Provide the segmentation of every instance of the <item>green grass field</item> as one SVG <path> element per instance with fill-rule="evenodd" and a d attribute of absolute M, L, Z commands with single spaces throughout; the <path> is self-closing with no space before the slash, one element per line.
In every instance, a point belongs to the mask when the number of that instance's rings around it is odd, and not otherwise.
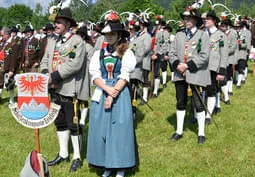
<path fill-rule="evenodd" d="M 147 106 L 140 106 L 135 122 L 137 139 L 139 148 L 140 164 L 138 171 L 128 173 L 126 176 L 139 177 L 233 177 L 248 177 L 255 176 L 255 95 L 255 77 L 249 73 L 248 79 L 245 85 L 239 90 L 234 89 L 234 96 L 231 97 L 231 105 L 225 105 L 221 102 L 222 112 L 214 117 L 219 127 L 219 131 L 213 123 L 208 127 L 206 127 L 206 143 L 203 145 L 197 145 L 197 125 L 190 122 L 191 117 L 187 116 L 185 120 L 184 131 L 184 136 L 179 142 L 170 142 L 169 137 L 174 133 L 176 124 L 175 111 L 175 94 L 174 85 L 168 82 L 168 87 L 161 92 L 159 98 L 150 100 L 149 103 L 155 111 L 151 111 Z M 34 130 L 23 127 L 12 117 L 8 107 L 8 97 L 6 91 L 2 97 L 0 109 L 1 113 L 0 120 L 0 150 L 1 154 L 0 169 L 0 177 L 18 177 L 21 170 L 24 164 L 26 157 L 31 150 L 35 149 L 35 145 Z M 47 160 L 52 160 L 56 155 L 58 151 L 58 144 L 54 124 L 40 130 L 41 152 Z M 99 171 L 90 170 L 87 165 L 84 149 L 83 158 L 83 167 L 74 173 L 69 173 L 70 163 L 65 163 L 55 167 L 50 168 L 51 177 L 95 177 L 100 175 Z M 85 132 L 87 132 L 87 126 Z"/>

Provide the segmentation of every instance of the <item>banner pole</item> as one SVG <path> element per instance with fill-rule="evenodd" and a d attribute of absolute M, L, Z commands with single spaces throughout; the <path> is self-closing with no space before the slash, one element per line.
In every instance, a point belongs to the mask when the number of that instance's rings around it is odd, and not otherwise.
<path fill-rule="evenodd" d="M 37 152 L 40 153 L 40 143 L 39 134 L 39 130 L 37 127 L 35 130 L 34 128 L 35 135 L 36 149 Z"/>

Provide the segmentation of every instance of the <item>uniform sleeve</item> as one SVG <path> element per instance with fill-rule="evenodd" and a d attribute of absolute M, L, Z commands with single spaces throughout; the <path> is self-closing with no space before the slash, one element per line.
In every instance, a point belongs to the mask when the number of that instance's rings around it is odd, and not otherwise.
<path fill-rule="evenodd" d="M 9 71 L 14 72 L 15 72 L 16 68 L 18 68 L 17 64 L 18 66 L 19 52 L 19 45 L 16 43 L 12 48 L 12 52 L 13 52 L 11 56 L 10 62 L 10 66 Z"/>
<path fill-rule="evenodd" d="M 130 49 L 127 49 L 127 50 L 122 58 L 122 62 L 121 73 L 118 77 L 119 78 L 127 81 L 128 82 L 129 82 L 129 78 L 130 72 L 132 72 L 134 69 L 136 65 L 136 59 L 133 53 Z"/>
<path fill-rule="evenodd" d="M 237 36 L 235 33 L 231 32 L 231 33 L 228 39 L 229 39 L 228 52 L 229 55 L 233 55 L 235 53 L 237 45 L 237 40 L 236 42 Z"/>
<path fill-rule="evenodd" d="M 177 41 L 175 40 L 178 40 L 178 35 L 177 33 L 176 37 L 169 47 L 169 62 L 170 62 L 174 72 L 175 71 L 177 70 L 177 67 L 180 62 L 180 60 L 178 58 L 176 49 Z"/>
<path fill-rule="evenodd" d="M 143 42 L 144 46 L 144 52 L 143 57 L 144 57 L 150 54 L 151 48 L 151 38 L 148 34 L 145 38 L 144 36 L 144 44 Z"/>
<path fill-rule="evenodd" d="M 39 42 L 40 49 L 39 54 L 39 60 L 40 62 L 43 57 L 45 50 L 45 48 L 47 44 L 47 39 L 43 39 L 40 41 Z"/>
<path fill-rule="evenodd" d="M 166 41 L 164 41 L 166 46 L 165 47 L 165 51 L 164 55 L 168 56 L 168 51 L 170 43 L 169 40 L 170 42 L 170 36 L 168 32 L 166 30 L 164 34 L 165 34 L 165 38 L 164 36 L 165 40 Z"/>
<path fill-rule="evenodd" d="M 46 46 L 46 48 L 44 54 L 40 63 L 40 69 L 41 73 L 46 74 L 44 73 L 49 73 L 49 68 L 48 70 L 49 66 L 49 46 L 50 46 L 49 44 L 50 40 L 49 40 Z"/>
<path fill-rule="evenodd" d="M 200 68 L 204 68 L 207 64 L 208 66 L 209 54 L 209 37 L 204 31 L 203 34 L 201 36 L 201 49 L 198 54 L 199 55 L 193 55 L 188 57 L 188 61 L 189 59 L 188 63 L 187 61 L 188 69 L 190 72 L 195 72 L 199 70 Z"/>
<path fill-rule="evenodd" d="M 228 60 L 228 52 L 227 39 L 226 35 L 223 35 L 223 39 L 221 40 L 225 43 L 224 44 L 223 46 L 220 46 L 220 53 L 221 57 L 220 60 L 220 64 L 219 73 L 223 75 L 227 74 L 226 73 L 226 69 Z"/>
<path fill-rule="evenodd" d="M 157 32 L 155 38 L 154 51 L 157 55 L 158 50 L 157 52 L 157 50 L 158 46 L 157 48 L 158 44 L 159 36 L 158 37 L 159 33 L 160 32 Z"/>
<path fill-rule="evenodd" d="M 103 78 L 101 77 L 102 73 L 101 75 L 100 64 L 100 50 L 97 50 L 91 58 L 89 66 L 89 72 L 91 76 L 91 81 L 93 81 L 98 78 Z"/>
<path fill-rule="evenodd" d="M 246 31 L 247 35 L 246 34 L 247 39 L 247 50 L 250 51 L 251 47 L 251 42 L 252 38 L 251 40 L 251 34 L 250 30 L 247 29 L 247 33 Z"/>

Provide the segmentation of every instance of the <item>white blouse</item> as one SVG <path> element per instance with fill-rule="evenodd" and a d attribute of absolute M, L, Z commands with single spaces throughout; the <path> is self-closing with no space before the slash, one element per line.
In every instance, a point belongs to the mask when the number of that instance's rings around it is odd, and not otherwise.
<path fill-rule="evenodd" d="M 131 72 L 135 69 L 136 63 L 136 59 L 134 53 L 129 49 L 127 49 L 123 56 L 121 62 L 122 60 L 121 72 L 119 76 L 117 77 L 120 79 L 127 80 L 125 81 L 129 82 L 129 78 L 130 72 Z M 92 57 L 90 63 L 89 68 L 89 72 L 91 76 L 91 80 L 93 81 L 98 78 L 101 78 L 102 80 L 102 74 L 100 68 L 100 50 L 97 50 Z M 114 51 L 113 56 L 117 56 L 117 52 L 115 52 Z"/>

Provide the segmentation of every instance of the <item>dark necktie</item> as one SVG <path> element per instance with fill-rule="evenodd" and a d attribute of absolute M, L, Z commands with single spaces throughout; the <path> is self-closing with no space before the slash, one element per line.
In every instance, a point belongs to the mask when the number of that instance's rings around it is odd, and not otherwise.
<path fill-rule="evenodd" d="M 66 42 L 66 40 L 65 36 L 59 36 L 58 40 L 57 41 L 57 42 L 61 41 L 62 44 Z"/>
<path fill-rule="evenodd" d="M 186 35 L 188 39 L 191 39 L 192 35 L 192 32 L 188 29 L 186 29 Z"/>
<path fill-rule="evenodd" d="M 210 30 L 208 30 L 209 37 L 210 37 L 212 33 L 211 34 Z"/>

